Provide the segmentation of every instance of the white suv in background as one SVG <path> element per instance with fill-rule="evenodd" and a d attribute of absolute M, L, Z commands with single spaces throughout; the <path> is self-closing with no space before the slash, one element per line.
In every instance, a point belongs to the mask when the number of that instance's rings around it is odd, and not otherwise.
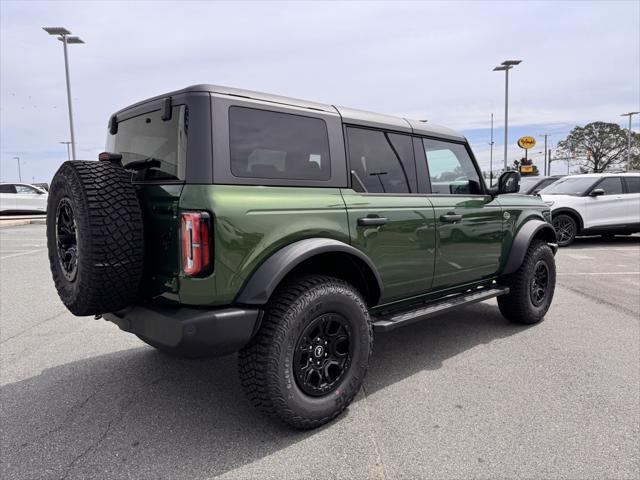
<path fill-rule="evenodd" d="M 603 174 L 584 174 L 565 177 L 540 191 L 540 196 L 551 209 L 553 225 L 556 231 L 559 246 L 570 245 L 578 235 L 601 235 L 628 234 L 640 232 L 640 173 L 605 173 Z"/>
<path fill-rule="evenodd" d="M 42 189 L 28 184 L 18 183 L 0 183 L 0 212 L 5 213 L 16 213 L 20 212 L 25 213 L 42 213 L 46 212 L 48 195 L 46 191 Z"/>

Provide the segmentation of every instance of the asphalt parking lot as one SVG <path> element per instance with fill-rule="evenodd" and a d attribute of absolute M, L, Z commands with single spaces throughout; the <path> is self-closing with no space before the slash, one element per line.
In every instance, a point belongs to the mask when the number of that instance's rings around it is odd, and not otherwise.
<path fill-rule="evenodd" d="M 581 240 L 558 253 L 558 285 L 553 305 L 543 324 L 527 328 L 511 325 L 500 316 L 494 300 L 375 337 L 373 360 L 363 389 L 343 417 L 316 431 L 298 433 L 257 414 L 245 399 L 236 375 L 235 356 L 206 360 L 184 360 L 164 356 L 106 321 L 72 317 L 59 301 L 50 278 L 43 224 L 0 229 L 1 478 L 6 479 L 63 478 L 274 478 L 390 478 L 640 478 L 640 236 Z"/>

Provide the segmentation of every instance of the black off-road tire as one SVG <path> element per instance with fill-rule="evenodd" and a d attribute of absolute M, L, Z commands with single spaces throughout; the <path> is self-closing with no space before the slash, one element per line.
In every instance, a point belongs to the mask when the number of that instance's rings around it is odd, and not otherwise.
<path fill-rule="evenodd" d="M 143 270 L 144 248 L 142 213 L 131 179 L 131 174 L 118 165 L 103 161 L 69 161 L 62 164 L 52 180 L 48 199 L 47 218 L 47 240 L 49 259 L 54 282 L 61 300 L 72 313 L 79 316 L 99 314 L 119 310 L 133 303 L 136 298 Z M 73 254 L 69 244 L 75 244 L 75 261 Z"/>
<path fill-rule="evenodd" d="M 497 298 L 499 308 L 504 317 L 514 323 L 525 324 L 534 324 L 539 322 L 543 319 L 551 304 L 555 290 L 556 274 L 555 260 L 553 252 L 545 241 L 534 240 L 529 247 L 522 264 L 516 272 L 501 279 L 501 284 L 509 287 L 510 293 Z M 538 304 L 534 299 L 534 277 L 540 265 L 544 265 L 548 273 L 548 282 L 545 294 Z"/>
<path fill-rule="evenodd" d="M 573 243 L 578 232 L 578 226 L 574 218 L 569 215 L 561 213 L 552 217 L 552 224 L 556 232 L 557 238 L 558 246 L 563 247 L 567 246 Z"/>
<path fill-rule="evenodd" d="M 327 423 L 339 415 L 351 402 L 360 388 L 365 376 L 372 347 L 372 330 L 367 308 L 359 292 L 349 284 L 336 278 L 320 275 L 305 275 L 289 281 L 277 290 L 268 304 L 260 329 L 252 341 L 239 352 L 239 372 L 242 385 L 249 399 L 255 407 L 264 413 L 298 429 L 311 429 Z M 334 389 L 324 395 L 312 396 L 304 392 L 295 373 L 295 353 L 300 347 L 300 340 L 313 324 L 328 314 L 340 314 L 347 323 L 352 340 L 349 365 L 336 382 Z"/>

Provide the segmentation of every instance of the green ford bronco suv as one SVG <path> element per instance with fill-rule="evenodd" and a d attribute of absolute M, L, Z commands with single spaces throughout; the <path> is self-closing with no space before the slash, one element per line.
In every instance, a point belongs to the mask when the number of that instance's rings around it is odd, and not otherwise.
<path fill-rule="evenodd" d="M 349 405 L 361 386 L 372 350 L 373 331 L 386 331 L 473 303 L 496 297 L 500 311 L 508 320 L 529 325 L 542 320 L 554 295 L 556 236 L 550 222 L 550 210 L 539 198 L 510 194 L 519 190 L 519 173 L 505 172 L 496 188 L 487 188 L 466 138 L 455 131 L 428 123 L 283 97 L 210 85 L 197 85 L 140 102 L 115 113 L 109 120 L 107 150 L 95 161 L 65 161 L 51 183 L 47 216 L 48 251 L 53 278 L 62 301 L 73 314 L 101 316 L 161 351 L 188 356 L 222 355 L 238 351 L 240 380 L 251 402 L 261 410 L 297 428 L 313 428 L 334 419 Z"/>

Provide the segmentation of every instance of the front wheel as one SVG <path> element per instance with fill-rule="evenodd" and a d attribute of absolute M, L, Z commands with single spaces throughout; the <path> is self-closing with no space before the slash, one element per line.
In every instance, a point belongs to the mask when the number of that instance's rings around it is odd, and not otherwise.
<path fill-rule="evenodd" d="M 501 313 L 509 320 L 515 323 L 528 324 L 534 324 L 541 321 L 551 305 L 555 289 L 556 275 L 555 259 L 551 249 L 544 241 L 534 241 L 529 247 L 522 264 L 516 272 L 502 279 L 501 283 L 509 287 L 509 294 L 497 297 L 498 303 Z"/>
<path fill-rule="evenodd" d="M 359 292 L 349 284 L 336 278 L 319 275 L 305 275 L 287 283 L 278 289 L 269 303 L 259 331 L 249 344 L 239 353 L 239 371 L 242 384 L 249 399 L 259 410 L 296 428 L 304 429 L 315 428 L 335 418 L 349 405 L 357 393 L 365 376 L 372 347 L 372 335 L 370 321 L 366 306 Z"/>
<path fill-rule="evenodd" d="M 575 220 L 571 216 L 564 214 L 560 214 L 556 216 L 553 216 L 552 224 L 556 233 L 558 245 L 562 247 L 570 245 L 574 241 L 577 234 L 577 225 Z"/>

